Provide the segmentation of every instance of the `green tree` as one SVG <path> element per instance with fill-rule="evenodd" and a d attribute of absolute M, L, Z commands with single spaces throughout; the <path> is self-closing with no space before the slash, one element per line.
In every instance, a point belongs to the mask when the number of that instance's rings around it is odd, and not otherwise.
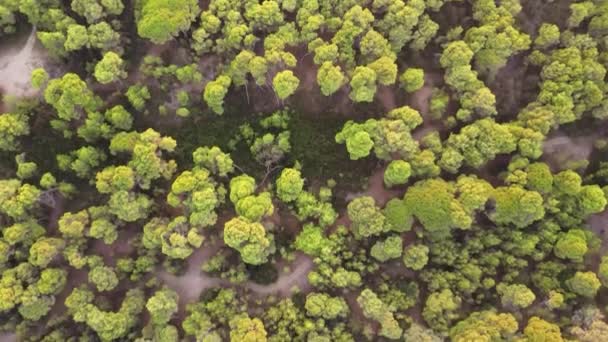
<path fill-rule="evenodd" d="M 172 0 L 168 1 L 162 0 L 142 0 L 139 4 L 139 11 L 136 12 L 137 32 L 142 37 L 148 39 L 157 44 L 162 44 L 176 36 L 181 32 L 187 31 L 199 13 L 199 9 L 197 0 Z"/>
<path fill-rule="evenodd" d="M 331 61 L 325 61 L 319 68 L 317 75 L 317 82 L 320 88 L 322 94 L 326 96 L 330 96 L 340 89 L 346 82 L 345 77 L 340 66 L 335 66 Z"/>
<path fill-rule="evenodd" d="M 302 179 L 300 171 L 296 169 L 290 168 L 284 168 L 277 180 L 277 194 L 280 199 L 285 202 L 291 202 L 297 199 L 302 191 L 304 184 L 304 179 Z"/>
<path fill-rule="evenodd" d="M 385 218 L 381 211 L 375 204 L 373 197 L 367 196 L 363 196 L 355 199 L 350 202 L 347 207 L 348 216 L 352 222 L 352 226 L 356 237 L 360 239 L 378 235 L 386 231 Z"/>
<path fill-rule="evenodd" d="M 219 115 L 223 114 L 224 110 L 223 105 L 224 98 L 227 93 L 230 86 L 232 82 L 229 76 L 221 75 L 215 80 L 208 83 L 205 88 L 203 96 L 204 99 L 207 104 L 215 113 Z"/>
<path fill-rule="evenodd" d="M 424 71 L 419 68 L 409 68 L 399 77 L 400 84 L 405 90 L 407 92 L 414 92 L 420 89 L 424 86 Z"/>
<path fill-rule="evenodd" d="M 377 260 L 384 262 L 388 260 L 397 258 L 401 257 L 403 248 L 402 245 L 402 240 L 400 236 L 390 236 L 384 240 L 377 241 L 372 247 L 370 251 L 370 255 Z"/>
<path fill-rule="evenodd" d="M 494 340 L 509 339 L 517 332 L 518 328 L 517 320 L 511 315 L 505 313 L 501 314 L 491 311 L 482 311 L 480 312 L 474 312 L 465 319 L 459 322 L 450 329 L 449 334 L 452 341 L 456 342 L 460 342 L 480 340 L 485 340 L 489 341 Z"/>
<path fill-rule="evenodd" d="M 357 302 L 363 311 L 364 316 L 379 322 L 381 326 L 380 335 L 392 339 L 396 340 L 400 338 L 403 332 L 398 323 L 395 319 L 392 312 L 372 290 L 368 289 L 364 289 L 358 297 Z"/>
<path fill-rule="evenodd" d="M 572 278 L 566 280 L 566 284 L 571 291 L 578 295 L 588 298 L 594 298 L 597 292 L 601 285 L 600 281 L 595 273 L 590 271 L 584 272 L 577 271 Z"/>
<path fill-rule="evenodd" d="M 411 174 L 411 167 L 409 163 L 405 161 L 401 160 L 396 160 L 390 162 L 384 173 L 384 182 L 387 187 L 391 187 L 395 185 L 399 185 L 406 184 Z"/>
<path fill-rule="evenodd" d="M 29 134 L 30 130 L 28 122 L 28 117 L 21 114 L 5 113 L 0 115 L 0 150 L 5 151 L 16 151 L 19 147 L 18 138 Z"/>
<path fill-rule="evenodd" d="M 225 223 L 224 229 L 224 242 L 229 246 L 239 251 L 244 262 L 253 265 L 258 265 L 266 262 L 269 254 L 271 253 L 274 243 L 272 235 L 267 235 L 264 226 L 257 222 L 249 222 L 246 218 L 236 217 Z"/>
<path fill-rule="evenodd" d="M 353 101 L 358 102 L 372 102 L 377 89 L 376 85 L 377 75 L 375 71 L 371 68 L 363 66 L 358 66 L 354 71 L 350 83 L 351 91 L 349 96 Z"/>
<path fill-rule="evenodd" d="M 429 258 L 429 249 L 426 245 L 419 244 L 407 246 L 403 252 L 403 261 L 406 267 L 410 268 L 417 271 L 423 269 L 428 262 Z"/>
<path fill-rule="evenodd" d="M 349 312 L 349 308 L 345 300 L 340 297 L 332 297 L 323 293 L 309 293 L 306 297 L 305 307 L 307 314 L 312 317 L 321 317 L 328 320 L 340 317 L 347 317 Z"/>
<path fill-rule="evenodd" d="M 109 291 L 115 288 L 118 284 L 118 279 L 116 274 L 112 268 L 107 266 L 98 266 L 91 269 L 88 275 L 89 281 L 94 284 L 98 291 Z"/>
<path fill-rule="evenodd" d="M 97 63 L 95 67 L 94 74 L 95 78 L 102 84 L 107 84 L 118 80 L 126 77 L 126 73 L 124 70 L 124 62 L 122 58 L 117 54 L 113 52 L 106 52 L 101 60 Z"/>
<path fill-rule="evenodd" d="M 168 288 L 164 288 L 157 291 L 147 300 L 146 307 L 150 313 L 152 321 L 155 325 L 162 326 L 168 323 L 173 315 L 178 311 L 178 294 L 174 291 Z"/>
<path fill-rule="evenodd" d="M 291 70 L 285 70 L 276 74 L 273 80 L 273 88 L 280 99 L 283 100 L 290 96 L 295 92 L 298 87 L 300 82 L 298 78 L 295 76 Z"/>
<path fill-rule="evenodd" d="M 251 318 L 246 314 L 241 314 L 231 318 L 229 322 L 230 330 L 230 341 L 235 342 L 267 342 L 267 334 L 263 322 L 257 318 Z"/>
<path fill-rule="evenodd" d="M 497 291 L 501 298 L 502 305 L 508 308 L 512 308 L 523 309 L 529 306 L 533 303 L 536 298 L 535 294 L 526 286 L 522 284 L 506 284 L 502 283 L 497 286 Z"/>

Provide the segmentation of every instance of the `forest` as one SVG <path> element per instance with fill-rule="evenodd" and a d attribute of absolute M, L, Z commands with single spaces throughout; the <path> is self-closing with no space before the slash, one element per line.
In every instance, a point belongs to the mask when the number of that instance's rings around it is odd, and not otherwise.
<path fill-rule="evenodd" d="M 431 342 L 608 342 L 608 0 L 0 0 L 0 341 L 87 342 L 125 341 L 148 342 L 351 342 L 380 341 Z"/>

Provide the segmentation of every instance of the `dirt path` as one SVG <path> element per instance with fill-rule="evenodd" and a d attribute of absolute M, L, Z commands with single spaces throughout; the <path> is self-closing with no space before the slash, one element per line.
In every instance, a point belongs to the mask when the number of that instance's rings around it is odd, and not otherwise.
<path fill-rule="evenodd" d="M 299 254 L 296 259 L 291 265 L 291 272 L 289 273 L 280 275 L 275 283 L 267 285 L 262 285 L 254 283 L 250 281 L 244 284 L 246 288 L 259 295 L 279 294 L 282 296 L 288 296 L 291 294 L 291 290 L 296 286 L 303 291 L 308 290 L 310 287 L 307 276 L 310 271 L 314 268 L 313 260 L 308 256 L 304 254 Z"/>
<path fill-rule="evenodd" d="M 387 167 L 381 167 L 376 170 L 368 179 L 368 185 L 365 191 L 361 192 L 353 193 L 348 193 L 345 198 L 347 202 L 349 202 L 358 197 L 366 196 L 370 196 L 374 198 L 376 205 L 382 207 L 391 199 L 400 196 L 400 191 L 392 190 L 385 188 L 384 183 L 384 172 Z"/>

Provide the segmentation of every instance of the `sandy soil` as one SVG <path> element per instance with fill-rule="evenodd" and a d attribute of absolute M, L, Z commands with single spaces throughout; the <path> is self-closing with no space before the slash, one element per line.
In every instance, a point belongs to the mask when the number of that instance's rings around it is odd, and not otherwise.
<path fill-rule="evenodd" d="M 34 95 L 37 91 L 31 88 L 30 77 L 33 69 L 44 66 L 47 56 L 45 49 L 41 46 L 36 37 L 36 29 L 34 28 L 25 41 L 19 40 L 15 42 L 15 46 L 5 48 L 3 52 L 0 56 L 0 86 L 7 95 L 19 97 Z"/>
<path fill-rule="evenodd" d="M 543 146 L 543 155 L 542 159 L 550 165 L 554 171 L 564 169 L 564 168 L 568 162 L 583 160 L 588 159 L 593 149 L 593 144 L 596 138 L 596 137 L 592 135 L 576 137 L 571 137 L 559 132 L 548 137 Z"/>

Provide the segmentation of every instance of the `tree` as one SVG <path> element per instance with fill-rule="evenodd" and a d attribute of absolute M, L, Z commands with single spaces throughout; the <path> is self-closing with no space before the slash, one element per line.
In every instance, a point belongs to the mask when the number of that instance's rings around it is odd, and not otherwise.
<path fill-rule="evenodd" d="M 341 88 L 346 82 L 345 77 L 340 66 L 335 66 L 331 61 L 325 61 L 319 68 L 317 75 L 317 82 L 320 88 L 321 92 L 325 96 L 329 96 L 333 94 Z"/>
<path fill-rule="evenodd" d="M 455 296 L 451 290 L 446 289 L 439 292 L 434 292 L 430 294 L 426 301 L 422 314 L 423 318 L 433 330 L 440 331 L 447 331 L 452 321 L 458 317 L 458 310 L 461 304 L 461 299 L 457 296 Z"/>
<path fill-rule="evenodd" d="M 32 185 L 28 184 L 22 184 L 22 182 L 16 179 L 5 179 L 0 181 L 0 212 L 5 214 L 14 219 L 19 219 L 24 218 L 28 215 L 29 211 L 33 209 L 37 206 L 39 197 L 41 193 L 39 189 Z"/>
<path fill-rule="evenodd" d="M 218 147 L 215 146 L 211 147 L 199 147 L 192 154 L 195 165 L 205 168 L 212 172 L 212 173 L 221 177 L 225 177 L 234 171 L 234 164 L 230 154 L 225 153 Z"/>
<path fill-rule="evenodd" d="M 554 248 L 554 252 L 556 256 L 562 259 L 568 259 L 575 262 L 582 262 L 588 250 L 586 235 L 584 231 L 579 229 L 571 229 L 566 233 L 561 235 L 555 244 Z"/>
<path fill-rule="evenodd" d="M 277 180 L 277 194 L 280 199 L 285 202 L 291 202 L 297 199 L 301 192 L 304 185 L 304 180 L 302 179 L 300 171 L 292 168 L 284 168 L 280 176 Z"/>
<path fill-rule="evenodd" d="M 366 66 L 375 72 L 377 81 L 381 84 L 386 86 L 394 84 L 396 80 L 397 74 L 397 66 L 392 58 L 386 56 L 382 56 L 376 60 Z"/>
<path fill-rule="evenodd" d="M 348 215 L 352 222 L 353 229 L 357 238 L 366 238 L 372 236 L 379 235 L 386 231 L 385 218 L 379 208 L 375 206 L 375 201 L 372 197 L 366 196 L 360 197 L 353 200 L 348 204 L 347 209 Z"/>
<path fill-rule="evenodd" d="M 224 110 L 223 105 L 224 98 L 227 93 L 232 81 L 228 76 L 221 75 L 215 80 L 208 83 L 205 88 L 203 97 L 208 106 L 217 114 L 219 115 L 223 114 Z"/>
<path fill-rule="evenodd" d="M 528 322 L 528 323 L 524 329 L 524 335 L 528 340 L 533 341 L 551 341 L 560 342 L 564 341 L 561 335 L 559 326 L 548 322 L 538 317 L 531 317 Z"/>
<path fill-rule="evenodd" d="M 429 249 L 427 246 L 420 244 L 416 245 L 411 245 L 405 248 L 403 255 L 403 261 L 406 267 L 410 268 L 416 271 L 423 269 L 428 262 L 429 256 L 428 257 Z"/>
<path fill-rule="evenodd" d="M 583 272 L 577 271 L 572 278 L 566 280 L 566 284 L 569 288 L 572 291 L 576 294 L 588 298 L 594 298 L 597 292 L 601 285 L 600 281 L 594 272 Z"/>
<path fill-rule="evenodd" d="M 246 314 L 242 314 L 232 317 L 229 322 L 230 330 L 230 340 L 233 342 L 263 342 L 267 341 L 267 334 L 262 321 L 257 318 L 251 318 Z"/>
<path fill-rule="evenodd" d="M 472 312 L 466 319 L 459 322 L 450 329 L 449 334 L 452 341 L 457 342 L 461 342 L 479 340 L 495 340 L 508 339 L 517 332 L 518 328 L 517 320 L 511 314 L 501 314 L 491 311 Z"/>
<path fill-rule="evenodd" d="M 522 284 L 506 284 L 502 283 L 497 286 L 497 291 L 501 298 L 502 305 L 508 308 L 521 309 L 525 308 L 529 306 L 533 303 L 536 298 L 535 294 L 527 287 Z"/>
<path fill-rule="evenodd" d="M 542 49 L 551 47 L 559 42 L 560 35 L 560 31 L 557 25 L 546 23 L 544 23 L 540 26 L 537 38 L 533 41 L 535 46 Z"/>
<path fill-rule="evenodd" d="M 372 247 L 370 251 L 370 255 L 381 262 L 384 262 L 388 260 L 398 258 L 401 256 L 403 247 L 402 246 L 402 240 L 400 236 L 390 236 L 384 240 L 377 241 Z"/>
<path fill-rule="evenodd" d="M 148 39 L 157 44 L 163 44 L 180 33 L 189 29 L 191 24 L 196 18 L 200 10 L 196 0 L 172 0 L 168 1 L 162 0 L 142 0 L 140 10 L 136 12 L 137 32 L 142 37 Z"/>
<path fill-rule="evenodd" d="M 84 47 L 86 47 L 89 43 L 88 33 L 86 27 L 81 25 L 73 24 L 68 27 L 64 45 L 65 51 L 72 51 L 79 50 Z"/>
<path fill-rule="evenodd" d="M 239 251 L 244 262 L 253 265 L 258 265 L 266 262 L 268 256 L 271 252 L 273 247 L 273 240 L 272 235 L 267 235 L 263 225 L 257 222 L 249 222 L 246 218 L 236 217 L 225 223 L 224 229 L 224 242 L 229 246 Z"/>
<path fill-rule="evenodd" d="M 601 282 L 605 287 L 608 287 L 608 256 L 604 255 L 601 260 L 598 271 L 598 275 Z"/>
<path fill-rule="evenodd" d="M 369 289 L 364 289 L 358 297 L 357 302 L 363 311 L 364 316 L 379 322 L 381 326 L 380 335 L 392 339 L 399 339 L 401 336 L 403 331 L 399 326 L 393 315 L 392 311 L 382 302 L 374 292 Z"/>
<path fill-rule="evenodd" d="M 96 64 L 94 74 L 95 78 L 102 84 L 107 84 L 118 80 L 126 77 L 126 73 L 124 70 L 124 62 L 122 58 L 117 54 L 113 52 L 106 52 L 101 60 Z"/>
<path fill-rule="evenodd" d="M 400 84 L 405 90 L 405 91 L 410 93 L 416 91 L 420 89 L 424 86 L 424 71 L 419 68 L 409 68 L 399 77 Z"/>
<path fill-rule="evenodd" d="M 19 144 L 17 139 L 21 136 L 28 135 L 30 131 L 27 116 L 20 114 L 6 113 L 0 115 L 0 150 L 5 151 L 13 151 L 18 150 Z"/>
<path fill-rule="evenodd" d="M 332 297 L 323 293 L 309 293 L 306 297 L 305 307 L 307 314 L 312 317 L 321 317 L 328 320 L 340 317 L 347 317 L 349 312 L 349 308 L 345 300 L 340 297 Z"/>
<path fill-rule="evenodd" d="M 42 89 L 47 83 L 49 79 L 49 76 L 47 72 L 42 68 L 37 68 L 32 71 L 31 78 L 31 83 L 33 88 L 36 89 Z"/>
<path fill-rule="evenodd" d="M 401 160 L 394 160 L 396 161 L 391 161 L 385 171 L 384 176 L 384 182 L 387 187 L 391 187 L 395 185 L 399 185 L 406 184 L 411 174 L 411 167 L 409 163 L 405 161 Z"/>
<path fill-rule="evenodd" d="M 30 248 L 29 253 L 29 262 L 34 265 L 42 268 L 46 268 L 49 263 L 58 256 L 61 251 L 65 245 L 65 242 L 61 239 L 58 238 L 42 237 L 35 242 Z"/>
<path fill-rule="evenodd" d="M 495 189 L 493 197 L 496 203 L 495 212 L 489 215 L 492 220 L 499 224 L 512 224 L 519 228 L 523 228 L 544 217 L 545 213 L 542 196 L 538 193 L 533 191 L 528 191 L 516 186 L 500 187 Z"/>
<path fill-rule="evenodd" d="M 277 73 L 273 79 L 273 88 L 280 99 L 283 100 L 292 95 L 296 90 L 300 83 L 299 79 L 295 76 L 291 70 L 285 70 Z"/>
<path fill-rule="evenodd" d="M 115 288 L 118 284 L 118 279 L 114 270 L 110 267 L 101 265 L 93 268 L 89 273 L 88 277 L 90 282 L 94 284 L 98 291 L 109 291 Z"/>
<path fill-rule="evenodd" d="M 359 102 L 372 102 L 377 89 L 376 84 L 377 77 L 376 72 L 372 69 L 368 67 L 362 66 L 357 66 L 352 76 L 350 83 L 351 88 L 350 97 L 352 101 Z"/>
<path fill-rule="evenodd" d="M 168 323 L 173 315 L 178 311 L 178 294 L 174 291 L 165 287 L 163 289 L 156 291 L 153 296 L 149 298 L 146 304 L 146 308 L 150 313 L 152 321 L 155 325 L 162 326 Z"/>

